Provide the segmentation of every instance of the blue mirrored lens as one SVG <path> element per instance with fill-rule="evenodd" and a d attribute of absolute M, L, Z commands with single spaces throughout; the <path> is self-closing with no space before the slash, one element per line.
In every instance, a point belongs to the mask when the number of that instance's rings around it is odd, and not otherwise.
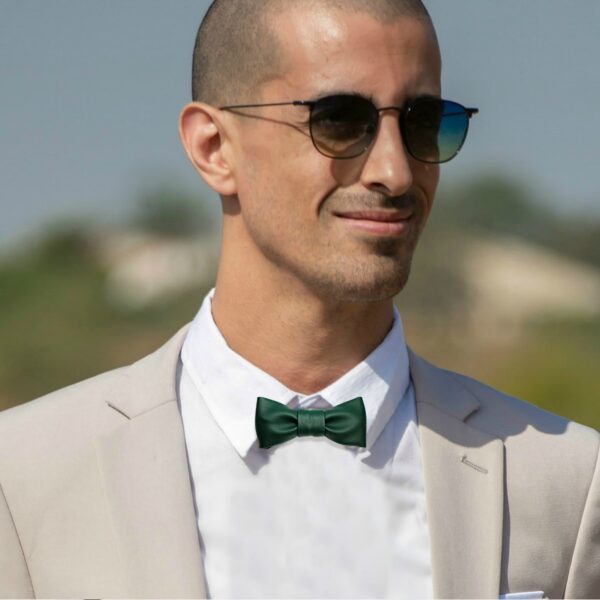
<path fill-rule="evenodd" d="M 460 104 L 450 101 L 431 98 L 423 98 L 415 101 L 407 110 L 404 116 L 403 127 L 404 141 L 410 154 L 415 158 L 421 161 L 433 163 L 441 163 L 452 159 L 458 152 L 465 141 L 468 129 L 469 117 L 465 108 Z"/>

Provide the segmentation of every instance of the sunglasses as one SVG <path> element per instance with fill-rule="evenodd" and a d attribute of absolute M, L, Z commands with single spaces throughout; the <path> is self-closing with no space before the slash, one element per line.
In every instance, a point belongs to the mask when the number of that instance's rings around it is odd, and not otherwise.
<path fill-rule="evenodd" d="M 418 161 L 437 164 L 447 162 L 456 156 L 464 144 L 468 131 L 470 118 L 478 112 L 478 108 L 467 108 L 455 102 L 432 97 L 419 97 L 402 106 L 389 106 L 378 108 L 368 99 L 359 95 L 339 94 L 324 97 L 314 101 L 304 100 L 263 104 L 250 104 L 223 106 L 220 110 L 230 110 L 274 106 L 305 106 L 310 108 L 309 128 L 313 144 L 320 153 L 330 158 L 349 159 L 359 156 L 370 147 L 377 133 L 380 112 L 395 109 L 399 114 L 399 124 L 403 140 L 408 153 Z"/>

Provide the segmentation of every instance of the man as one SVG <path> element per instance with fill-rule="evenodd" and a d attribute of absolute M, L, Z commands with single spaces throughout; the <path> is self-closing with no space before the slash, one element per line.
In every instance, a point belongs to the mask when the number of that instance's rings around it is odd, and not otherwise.
<path fill-rule="evenodd" d="M 431 210 L 441 163 L 458 153 L 474 110 L 440 99 L 440 57 L 433 26 L 420 0 L 217 0 L 202 24 L 194 53 L 194 102 L 182 109 L 180 132 L 188 156 L 200 175 L 222 198 L 224 217 L 221 255 L 215 291 L 206 298 L 196 320 L 155 353 L 133 365 L 89 380 L 3 414 L 0 421 L 0 595 L 7 597 L 369 597 L 600 597 L 600 482 L 597 433 L 492 390 L 468 378 L 437 369 L 407 350 L 392 299 L 406 284 L 414 246 Z"/>

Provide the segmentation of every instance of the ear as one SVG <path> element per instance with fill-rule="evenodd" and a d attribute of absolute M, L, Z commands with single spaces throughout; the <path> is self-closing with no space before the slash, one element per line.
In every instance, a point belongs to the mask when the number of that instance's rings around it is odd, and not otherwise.
<path fill-rule="evenodd" d="M 187 105 L 182 109 L 179 121 L 179 134 L 184 148 L 189 159 L 206 183 L 221 196 L 228 196 L 235 195 L 237 191 L 234 174 L 226 152 L 226 140 L 222 124 L 216 116 L 216 109 L 206 104 L 194 102 Z"/>

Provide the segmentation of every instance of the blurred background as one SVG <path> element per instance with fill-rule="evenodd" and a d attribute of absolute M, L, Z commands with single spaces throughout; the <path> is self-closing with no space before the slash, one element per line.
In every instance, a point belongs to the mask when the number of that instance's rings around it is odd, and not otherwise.
<path fill-rule="evenodd" d="M 191 55 L 196 29 L 209 3 L 204 0 L 101 0 L 0 0 L 0 410 L 146 355 L 194 317 L 204 294 L 214 283 L 220 225 L 219 202 L 189 167 L 176 135 L 179 110 L 189 99 Z M 597 111 L 600 4 L 597 0 L 502 0 L 425 0 L 437 27 L 444 58 L 444 96 L 480 109 L 461 155 L 442 169 L 442 181 L 430 223 L 419 248 L 409 285 L 398 299 L 411 348 L 443 367 L 458 370 L 547 409 L 600 429 L 600 149 L 600 116 Z"/>

